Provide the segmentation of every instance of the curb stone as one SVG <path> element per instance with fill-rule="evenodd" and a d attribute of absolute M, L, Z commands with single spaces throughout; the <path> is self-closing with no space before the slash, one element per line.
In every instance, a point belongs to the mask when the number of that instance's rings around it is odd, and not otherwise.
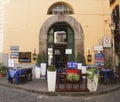
<path fill-rule="evenodd" d="M 120 89 L 120 85 L 116 86 L 116 87 L 104 90 L 100 91 L 92 92 L 51 92 L 43 91 L 39 91 L 28 89 L 23 88 L 15 86 L 8 85 L 2 84 L 0 84 L 0 86 L 9 87 L 9 88 L 13 88 L 21 90 L 30 92 L 44 95 L 51 96 L 72 96 L 76 97 L 83 96 L 92 96 L 106 94 L 110 92 L 116 91 L 116 90 Z"/>

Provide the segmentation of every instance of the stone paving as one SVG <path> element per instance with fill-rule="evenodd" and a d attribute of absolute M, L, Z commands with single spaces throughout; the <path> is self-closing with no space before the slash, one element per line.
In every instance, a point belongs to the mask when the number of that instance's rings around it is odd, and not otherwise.
<path fill-rule="evenodd" d="M 4 78 L 0 78 L 0 84 L 1 86 L 5 86 L 14 88 L 23 90 L 35 93 L 38 93 L 43 95 L 54 96 L 60 96 L 58 95 L 63 96 L 81 96 L 96 95 L 108 93 L 111 91 L 112 91 L 116 90 L 120 88 L 120 84 L 118 83 L 111 84 L 105 85 L 104 84 L 98 85 L 98 88 L 96 92 L 48 92 L 47 86 L 47 82 L 46 79 L 43 78 L 39 79 L 35 79 L 34 77 L 32 81 L 28 81 L 27 83 L 21 84 L 16 85 L 15 83 L 12 84 L 9 82 L 8 81 L 4 76 Z"/>
<path fill-rule="evenodd" d="M 27 92 L 29 91 L 20 90 L 8 87 L 0 86 L 0 102 L 119 102 L 119 100 L 120 90 L 110 92 L 106 94 L 97 95 L 91 96 L 81 96 L 77 97 L 71 96 L 51 96 L 43 95 L 35 93 Z"/>

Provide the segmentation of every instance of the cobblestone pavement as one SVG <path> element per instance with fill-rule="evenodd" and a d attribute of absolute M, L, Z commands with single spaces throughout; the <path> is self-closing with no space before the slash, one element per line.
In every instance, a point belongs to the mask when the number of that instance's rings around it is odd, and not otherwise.
<path fill-rule="evenodd" d="M 106 94 L 91 96 L 81 96 L 77 97 L 69 96 L 50 96 L 42 95 L 34 93 L 28 92 L 25 91 L 12 88 L 4 87 L 5 86 L 0 86 L 0 102 L 120 102 L 120 90 L 109 92 L 111 93 Z"/>

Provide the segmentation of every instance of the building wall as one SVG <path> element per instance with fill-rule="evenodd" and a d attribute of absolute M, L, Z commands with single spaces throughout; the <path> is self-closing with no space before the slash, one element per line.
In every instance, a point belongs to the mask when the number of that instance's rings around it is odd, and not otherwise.
<path fill-rule="evenodd" d="M 19 51 L 28 51 L 33 52 L 35 48 L 37 53 L 39 52 L 39 36 L 41 28 L 44 23 L 49 17 L 53 16 L 55 15 L 47 15 L 47 11 L 51 5 L 59 1 L 57 0 L 10 0 L 9 4 L 6 9 L 5 20 L 5 29 L 4 36 L 3 51 L 4 53 L 8 53 L 10 56 L 10 46 L 19 46 Z M 77 20 L 79 22 L 83 29 L 84 37 L 84 45 L 85 57 L 88 53 L 87 49 L 89 48 L 93 56 L 94 56 L 95 51 L 94 53 L 93 46 L 96 45 L 100 45 L 102 41 L 103 36 L 106 35 L 110 35 L 110 31 L 109 27 L 110 17 L 109 0 L 62 0 L 59 2 L 64 2 L 70 4 L 74 11 L 74 14 L 70 15 L 71 16 Z M 90 63 L 94 63 L 94 61 Z M 17 63 L 17 58 L 16 61 Z"/>
<path fill-rule="evenodd" d="M 114 43 L 119 45 L 119 47 L 117 47 L 117 52 L 115 48 L 115 64 L 116 66 L 120 66 L 120 42 L 119 41 Z M 110 6 L 111 10 L 111 16 L 118 5 L 119 7 L 119 13 L 118 11 L 119 15 L 119 19 L 120 17 L 120 0 L 114 0 L 114 2 L 112 2 Z M 115 33 L 115 37 L 116 35 L 118 36 L 114 39 L 118 38 L 119 40 L 120 30 L 120 18 L 118 22 L 117 21 L 118 25 L 117 23 L 118 26 L 119 27 L 114 29 L 118 31 L 116 32 Z M 117 14 L 116 13 L 116 15 L 117 15 Z M 112 21 L 113 21 L 113 20 L 112 19 Z"/>
<path fill-rule="evenodd" d="M 4 39 L 3 41 L 4 37 L 4 33 L 5 19 L 5 14 L 8 3 L 9 5 L 9 0 L 3 0 L 5 1 L 1 0 L 0 1 L 0 63 L 2 63 L 6 65 L 7 65 L 7 60 L 8 56 L 7 55 L 9 54 L 5 54 L 3 51 L 3 47 Z"/>

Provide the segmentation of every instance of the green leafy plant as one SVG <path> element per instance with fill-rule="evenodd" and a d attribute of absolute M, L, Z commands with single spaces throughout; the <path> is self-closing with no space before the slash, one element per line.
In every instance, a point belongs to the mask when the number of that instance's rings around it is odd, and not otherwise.
<path fill-rule="evenodd" d="M 67 78 L 68 81 L 78 81 L 80 79 L 79 75 L 73 73 L 69 73 L 66 78 Z"/>
<path fill-rule="evenodd" d="M 81 65 L 86 65 L 86 61 L 84 56 L 79 53 L 78 53 L 76 58 L 76 62 L 81 63 L 83 64 Z"/>
<path fill-rule="evenodd" d="M 36 64 L 36 66 L 40 66 L 40 63 L 45 63 L 46 61 L 46 56 L 44 50 L 43 52 L 37 55 Z"/>
<path fill-rule="evenodd" d="M 99 70 L 96 68 L 89 68 L 86 73 L 88 74 L 88 77 L 91 81 L 92 83 L 94 80 L 94 75 L 97 75 L 99 78 Z"/>
<path fill-rule="evenodd" d="M 52 65 L 51 64 L 48 68 L 48 71 L 56 71 L 56 67 Z"/>
<path fill-rule="evenodd" d="M 40 55 L 41 59 L 40 57 L 41 60 L 41 64 L 42 62 L 45 63 L 46 61 L 46 56 L 44 50 Z"/>
<path fill-rule="evenodd" d="M 106 69 L 111 69 L 111 65 L 112 61 L 111 59 L 112 59 L 110 56 L 106 62 L 105 67 L 106 65 Z"/>
<path fill-rule="evenodd" d="M 36 66 L 40 66 L 40 55 L 38 53 L 36 61 Z"/>
<path fill-rule="evenodd" d="M 6 66 L 1 63 L 0 64 L 0 74 L 2 74 L 6 75 L 7 71 L 7 66 Z"/>

